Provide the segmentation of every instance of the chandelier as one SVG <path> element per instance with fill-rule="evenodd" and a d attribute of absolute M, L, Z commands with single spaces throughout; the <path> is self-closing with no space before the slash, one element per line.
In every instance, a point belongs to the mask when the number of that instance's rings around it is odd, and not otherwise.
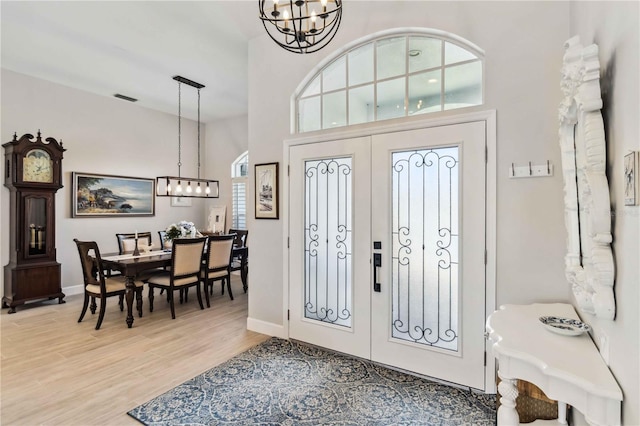
<path fill-rule="evenodd" d="M 258 0 L 259 6 L 260 18 L 268 34 L 279 46 L 291 52 L 303 54 L 316 52 L 326 46 L 336 34 L 340 24 L 342 12 L 342 0 L 291 0 L 287 1 L 273 0 Z"/>
<path fill-rule="evenodd" d="M 156 178 L 156 196 L 177 197 L 210 198 L 219 198 L 219 184 L 218 180 L 200 179 L 200 90 L 206 86 L 180 76 L 175 76 L 172 78 L 178 82 L 178 176 L 160 176 Z M 198 149 L 197 178 L 183 177 L 181 173 L 181 86 L 183 83 L 188 85 L 197 89 L 198 108 L 197 129 L 197 143 Z"/>

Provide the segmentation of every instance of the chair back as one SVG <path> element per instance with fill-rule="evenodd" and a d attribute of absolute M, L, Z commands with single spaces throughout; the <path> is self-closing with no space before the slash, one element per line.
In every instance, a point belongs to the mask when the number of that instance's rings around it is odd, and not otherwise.
<path fill-rule="evenodd" d="M 203 253 L 206 241 L 206 237 L 200 238 L 177 238 L 172 240 L 172 264 L 171 275 L 173 279 L 188 278 L 192 276 L 198 276 L 201 270 Z"/>
<path fill-rule="evenodd" d="M 231 262 L 233 246 L 236 236 L 235 234 L 229 234 L 227 235 L 214 235 L 208 237 L 207 252 L 207 259 L 206 266 L 209 271 L 224 269 L 228 268 Z"/>
<path fill-rule="evenodd" d="M 104 270 L 98 246 L 95 241 L 80 241 L 77 239 L 73 239 L 77 246 L 81 262 L 85 287 L 91 284 L 100 286 L 102 292 L 106 292 Z M 93 251 L 93 257 L 91 254 Z"/>
<path fill-rule="evenodd" d="M 117 233 L 116 236 L 118 243 L 119 254 L 128 254 L 133 252 L 135 248 L 135 233 Z M 151 232 L 139 232 L 138 235 L 139 244 L 143 245 L 151 246 L 152 240 Z"/>
<path fill-rule="evenodd" d="M 234 229 L 230 229 L 228 234 L 235 234 L 236 236 L 233 245 L 237 247 L 245 247 L 247 244 L 248 234 L 248 230 Z"/>
<path fill-rule="evenodd" d="M 162 246 L 163 248 L 166 237 L 166 231 L 158 231 L 158 233 L 160 240 L 161 248 Z"/>

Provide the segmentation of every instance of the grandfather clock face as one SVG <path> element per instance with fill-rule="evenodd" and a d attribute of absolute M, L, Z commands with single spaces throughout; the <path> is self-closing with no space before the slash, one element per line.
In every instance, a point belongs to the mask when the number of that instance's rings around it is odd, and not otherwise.
<path fill-rule="evenodd" d="M 38 182 L 49 183 L 53 182 L 53 162 L 48 152 L 41 149 L 33 149 L 28 151 L 23 160 L 23 182 Z"/>

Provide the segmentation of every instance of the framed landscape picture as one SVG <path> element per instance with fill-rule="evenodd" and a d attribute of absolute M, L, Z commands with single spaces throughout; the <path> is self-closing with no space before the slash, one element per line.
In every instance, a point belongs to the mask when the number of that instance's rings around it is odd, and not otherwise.
<path fill-rule="evenodd" d="M 72 201 L 72 217 L 112 217 L 135 216 L 153 216 L 155 212 L 155 179 L 72 172 L 72 181 L 73 194 Z"/>
<path fill-rule="evenodd" d="M 278 162 L 273 163 L 255 164 L 255 219 L 279 219 L 279 214 L 278 207 L 279 201 L 278 182 L 279 178 L 278 173 Z"/>

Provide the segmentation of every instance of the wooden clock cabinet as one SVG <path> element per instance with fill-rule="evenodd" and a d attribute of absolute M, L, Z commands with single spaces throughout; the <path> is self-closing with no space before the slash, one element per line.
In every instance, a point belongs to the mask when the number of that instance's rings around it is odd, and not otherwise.
<path fill-rule="evenodd" d="M 22 305 L 29 301 L 58 298 L 59 303 L 64 303 L 65 294 L 61 291 L 61 266 L 56 259 L 55 230 L 55 194 L 61 187 L 61 163 L 65 149 L 53 138 L 42 139 L 39 130 L 36 137 L 28 133 L 19 138 L 14 134 L 13 140 L 4 144 L 5 156 L 5 175 L 4 184 L 10 191 L 10 223 L 9 232 L 10 244 L 10 261 L 4 268 L 4 295 L 2 301 L 3 308 L 10 308 L 9 313 L 15 313 L 16 306 Z"/>

